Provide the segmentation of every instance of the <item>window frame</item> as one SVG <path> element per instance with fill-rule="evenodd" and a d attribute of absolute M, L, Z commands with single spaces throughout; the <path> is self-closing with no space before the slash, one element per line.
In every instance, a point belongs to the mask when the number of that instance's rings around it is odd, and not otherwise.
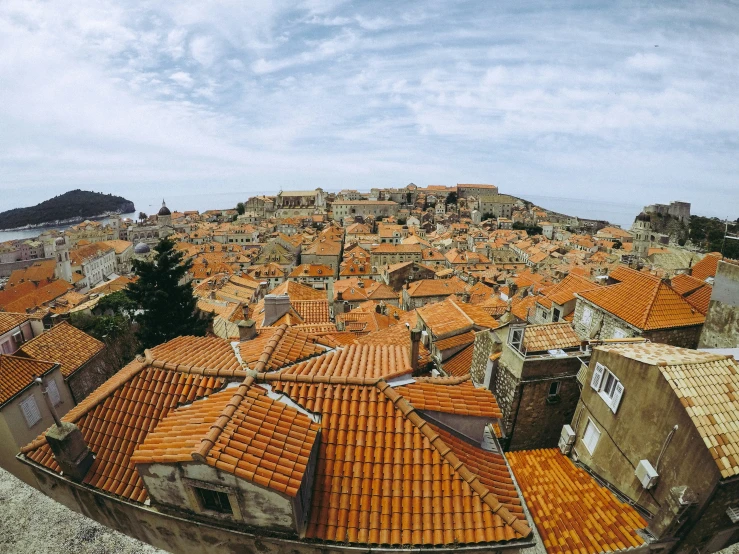
<path fill-rule="evenodd" d="M 196 495 L 201 511 L 208 512 L 214 512 L 225 515 L 233 516 L 233 508 L 228 493 L 210 488 L 194 486 L 193 489 Z"/>
<path fill-rule="evenodd" d="M 591 379 L 590 386 L 606 404 L 615 415 L 620 405 L 624 392 L 625 388 L 623 384 L 617 376 L 604 365 L 597 361 L 595 366 L 593 375 Z"/>
<path fill-rule="evenodd" d="M 45 384 L 47 393 L 49 397 L 49 399 L 55 407 L 63 403 L 59 389 L 57 384 L 54 379 L 49 379 Z"/>
<path fill-rule="evenodd" d="M 190 503 L 193 510 L 204 515 L 219 518 L 225 518 L 239 520 L 243 519 L 238 491 L 231 487 L 185 477 L 182 481 L 186 484 L 185 489 L 190 500 Z M 210 509 L 205 506 L 197 489 L 202 489 L 224 494 L 227 496 L 231 511 L 230 513 L 218 511 Z"/>
<path fill-rule="evenodd" d="M 593 315 L 593 311 L 591 307 L 586 305 L 583 309 L 581 316 L 581 324 L 589 326 L 592 324 Z"/>

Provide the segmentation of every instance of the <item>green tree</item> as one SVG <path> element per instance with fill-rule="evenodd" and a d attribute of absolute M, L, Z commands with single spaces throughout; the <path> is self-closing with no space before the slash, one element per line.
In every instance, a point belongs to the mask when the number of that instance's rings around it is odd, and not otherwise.
<path fill-rule="evenodd" d="M 238 215 L 243 215 L 245 212 L 245 205 L 243 202 L 239 202 L 236 207 L 236 209 L 238 213 Z"/>
<path fill-rule="evenodd" d="M 146 220 L 148 216 L 147 215 L 147 214 L 143 212 L 139 212 L 138 217 L 139 220 L 142 221 Z"/>
<path fill-rule="evenodd" d="M 447 205 L 452 204 L 456 204 L 457 202 L 457 194 L 456 192 L 452 192 L 446 197 L 445 204 Z"/>
<path fill-rule="evenodd" d="M 185 253 L 175 250 L 173 241 L 164 237 L 156 247 L 156 255 L 152 261 L 134 260 L 133 269 L 139 279 L 128 286 L 127 294 L 141 310 L 136 317 L 139 328 L 137 335 L 143 348 L 150 348 L 179 336 L 188 335 L 203 336 L 207 330 L 208 320 L 201 317 L 196 306 L 197 298 L 193 295 L 191 283 L 180 284 L 192 264 L 192 259 L 184 259 Z"/>

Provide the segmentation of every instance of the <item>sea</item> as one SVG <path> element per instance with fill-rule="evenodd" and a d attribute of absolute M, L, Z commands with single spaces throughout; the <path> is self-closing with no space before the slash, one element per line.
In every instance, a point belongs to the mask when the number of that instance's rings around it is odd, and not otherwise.
<path fill-rule="evenodd" d="M 143 194 L 133 194 L 123 191 L 116 193 L 134 202 L 136 211 L 122 216 L 136 219 L 139 213 L 154 214 L 160 209 L 163 199 L 171 211 L 180 211 L 197 210 L 201 212 L 212 209 L 222 209 L 235 207 L 238 202 L 242 202 L 255 195 L 275 195 L 278 191 L 272 190 L 250 190 L 249 191 L 205 192 L 193 192 L 169 194 L 164 198 Z M 600 201 L 540 195 L 521 195 L 527 200 L 543 208 L 568 215 L 582 218 L 604 220 L 628 229 L 642 208 L 640 204 L 609 201 Z M 44 230 L 52 229 L 63 230 L 72 225 L 67 225 L 8 231 L 0 231 L 0 242 L 37 237 Z M 107 222 L 106 218 L 100 221 Z"/>

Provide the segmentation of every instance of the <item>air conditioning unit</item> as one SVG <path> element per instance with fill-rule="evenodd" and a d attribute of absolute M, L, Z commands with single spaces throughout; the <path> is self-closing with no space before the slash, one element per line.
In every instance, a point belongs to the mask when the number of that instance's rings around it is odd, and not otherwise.
<path fill-rule="evenodd" d="M 561 434 L 558 445 L 561 452 L 566 455 L 570 453 L 572 446 L 575 441 L 576 435 L 574 431 L 570 425 L 564 425 Z"/>
<path fill-rule="evenodd" d="M 654 468 L 648 460 L 640 460 L 640 461 L 635 470 L 635 474 L 641 483 L 644 489 L 650 489 L 655 485 L 658 477 L 658 474 Z"/>

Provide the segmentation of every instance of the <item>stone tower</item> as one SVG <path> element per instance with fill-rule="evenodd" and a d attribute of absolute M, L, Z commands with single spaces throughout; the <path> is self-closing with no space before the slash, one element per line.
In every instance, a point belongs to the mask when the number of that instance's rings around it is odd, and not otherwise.
<path fill-rule="evenodd" d="M 69 244 L 66 237 L 60 237 L 55 240 L 55 255 L 56 259 L 55 276 L 56 278 L 65 280 L 72 283 L 72 275 L 71 262 L 69 256 Z"/>
<path fill-rule="evenodd" d="M 162 202 L 162 206 L 159 211 L 157 215 L 157 222 L 159 226 L 171 226 L 171 212 L 167 207 L 164 199 Z"/>

